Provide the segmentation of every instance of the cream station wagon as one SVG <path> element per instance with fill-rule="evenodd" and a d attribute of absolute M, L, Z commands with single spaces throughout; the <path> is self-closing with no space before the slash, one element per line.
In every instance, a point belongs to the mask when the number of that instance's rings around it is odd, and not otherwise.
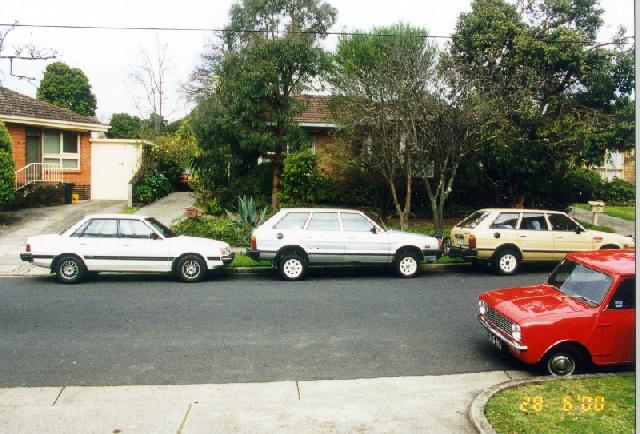
<path fill-rule="evenodd" d="M 513 274 L 517 272 L 522 261 L 561 261 L 568 252 L 602 249 L 624 249 L 635 248 L 635 243 L 632 237 L 586 229 L 564 212 L 530 209 L 482 209 L 475 212 L 456 225 L 451 231 L 450 240 L 449 256 L 467 259 L 476 263 L 490 263 L 499 274 Z"/>

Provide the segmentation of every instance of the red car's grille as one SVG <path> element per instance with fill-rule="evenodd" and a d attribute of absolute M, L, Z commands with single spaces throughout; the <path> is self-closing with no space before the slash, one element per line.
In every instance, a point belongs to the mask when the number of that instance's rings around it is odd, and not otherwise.
<path fill-rule="evenodd" d="M 512 326 L 513 322 L 508 319 L 500 313 L 491 307 L 487 305 L 486 307 L 485 316 L 488 319 L 499 328 L 505 332 L 510 336 L 512 332 Z"/>

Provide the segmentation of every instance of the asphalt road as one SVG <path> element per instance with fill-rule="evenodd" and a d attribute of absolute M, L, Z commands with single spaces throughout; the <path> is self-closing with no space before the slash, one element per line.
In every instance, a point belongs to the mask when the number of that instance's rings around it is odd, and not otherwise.
<path fill-rule="evenodd" d="M 448 374 L 524 368 L 517 361 L 497 353 L 489 344 L 476 318 L 477 296 L 484 291 L 502 287 L 533 284 L 543 281 L 549 270 L 528 271 L 513 277 L 501 277 L 486 273 L 429 272 L 415 279 L 397 279 L 384 270 L 313 273 L 305 282 L 281 282 L 274 277 L 250 275 L 216 276 L 201 284 L 182 284 L 168 276 L 118 275 L 100 275 L 80 285 L 68 286 L 57 284 L 52 277 L 0 278 L 0 386 L 37 386 L 259 382 L 283 380 L 345 379 L 374 377 Z"/>

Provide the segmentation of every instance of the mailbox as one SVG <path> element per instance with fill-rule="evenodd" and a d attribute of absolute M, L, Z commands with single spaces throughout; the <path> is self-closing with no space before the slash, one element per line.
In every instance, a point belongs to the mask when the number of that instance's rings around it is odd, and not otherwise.
<path fill-rule="evenodd" d="M 187 208 L 186 209 L 186 214 L 188 218 L 194 218 L 202 215 L 203 211 L 198 208 L 194 207 L 189 207 Z"/>
<path fill-rule="evenodd" d="M 592 224 L 594 225 L 598 225 L 598 218 L 599 214 L 604 212 L 604 202 L 602 201 L 589 201 L 588 204 L 590 205 L 592 213 Z"/>

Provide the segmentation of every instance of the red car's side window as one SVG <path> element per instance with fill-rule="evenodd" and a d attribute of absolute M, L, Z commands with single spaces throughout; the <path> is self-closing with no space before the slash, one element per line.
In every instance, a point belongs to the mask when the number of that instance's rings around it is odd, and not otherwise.
<path fill-rule="evenodd" d="M 621 282 L 609 304 L 607 308 L 613 310 L 626 309 L 635 309 L 635 293 L 636 289 L 635 284 L 635 277 L 625 279 Z"/>

